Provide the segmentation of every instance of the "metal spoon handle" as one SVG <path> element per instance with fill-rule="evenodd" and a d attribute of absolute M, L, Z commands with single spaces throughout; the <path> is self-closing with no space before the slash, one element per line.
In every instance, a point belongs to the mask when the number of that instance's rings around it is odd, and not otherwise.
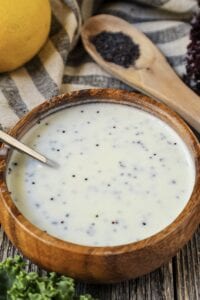
<path fill-rule="evenodd" d="M 25 145 L 16 139 L 11 136 L 0 130 L 0 140 L 1 140 L 5 143 L 18 150 L 28 155 L 41 162 L 50 166 L 54 166 L 57 164 L 52 161 L 34 150 Z"/>

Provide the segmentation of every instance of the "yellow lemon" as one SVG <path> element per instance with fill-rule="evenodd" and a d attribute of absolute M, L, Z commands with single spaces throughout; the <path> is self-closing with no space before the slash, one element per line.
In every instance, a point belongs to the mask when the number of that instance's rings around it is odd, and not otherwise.
<path fill-rule="evenodd" d="M 22 65 L 32 58 L 40 49 L 44 44 L 48 36 L 51 18 L 51 10 L 49 0 L 0 0 L 0 72 L 10 71 L 15 69 Z"/>

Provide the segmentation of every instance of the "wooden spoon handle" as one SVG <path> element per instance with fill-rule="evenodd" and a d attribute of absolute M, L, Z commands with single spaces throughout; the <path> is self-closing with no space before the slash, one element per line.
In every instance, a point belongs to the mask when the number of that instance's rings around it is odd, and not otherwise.
<path fill-rule="evenodd" d="M 154 62 L 153 67 L 140 71 L 140 90 L 149 95 L 155 98 L 159 101 L 163 102 L 169 106 L 182 116 L 193 128 L 200 132 L 200 97 L 195 94 L 191 89 L 186 86 L 183 82 L 176 74 L 166 61 L 166 63 L 159 64 L 159 60 L 156 62 Z M 135 86 L 135 81 L 130 85 Z M 152 75 L 152 81 L 150 80 Z"/>
<path fill-rule="evenodd" d="M 170 66 L 163 55 L 158 51 L 157 52 L 155 58 L 150 64 L 146 67 L 135 69 L 130 69 L 130 71 L 118 66 L 114 68 L 111 66 L 108 71 L 129 85 L 146 94 L 166 104 L 178 113 L 195 129 L 200 133 L 200 97 L 187 87 Z"/>

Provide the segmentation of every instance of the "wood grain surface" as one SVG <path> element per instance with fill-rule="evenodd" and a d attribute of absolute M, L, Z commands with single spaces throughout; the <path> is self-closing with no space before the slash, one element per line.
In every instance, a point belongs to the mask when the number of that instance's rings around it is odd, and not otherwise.
<path fill-rule="evenodd" d="M 88 292 L 95 296 L 101 300 L 200 300 L 200 228 L 199 228 L 191 241 L 167 264 L 155 271 L 149 274 L 136 279 L 112 285 L 91 285 L 77 282 L 77 292 Z M 13 256 L 20 253 L 8 240 L 2 228 L 0 228 L 0 261 L 4 260 L 7 257 Z M 34 264 L 27 260 L 28 265 L 27 269 L 30 271 L 36 271 L 42 274 L 46 273 Z"/>

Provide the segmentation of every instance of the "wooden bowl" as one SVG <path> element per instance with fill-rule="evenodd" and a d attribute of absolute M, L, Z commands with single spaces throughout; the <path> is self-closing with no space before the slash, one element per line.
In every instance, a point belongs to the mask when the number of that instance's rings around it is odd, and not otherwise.
<path fill-rule="evenodd" d="M 180 215 L 167 227 L 158 233 L 141 241 L 120 246 L 106 247 L 92 247 L 79 245 L 63 241 L 51 236 L 32 225 L 20 212 L 16 207 L 8 191 L 6 183 L 6 168 L 9 158 L 9 153 L 0 159 L 0 218 L 7 235 L 14 245 L 22 251 L 25 256 L 46 269 L 65 274 L 72 277 L 90 282 L 106 283 L 115 282 L 140 276 L 157 268 L 170 259 L 192 236 L 199 223 L 200 215 L 200 151 L 197 139 L 185 123 L 171 110 L 164 105 L 157 102 L 143 95 L 124 91 L 108 89 L 96 89 L 88 90 L 78 91 L 62 95 L 45 102 L 34 109 L 18 122 L 10 132 L 15 137 L 20 137 L 40 119 L 55 111 L 75 105 L 91 102 L 111 102 L 119 103 L 136 107 L 146 111 L 158 117 L 170 125 L 182 138 L 188 147 L 194 159 L 196 170 L 196 179 L 194 188 L 191 196 L 186 206 Z"/>

